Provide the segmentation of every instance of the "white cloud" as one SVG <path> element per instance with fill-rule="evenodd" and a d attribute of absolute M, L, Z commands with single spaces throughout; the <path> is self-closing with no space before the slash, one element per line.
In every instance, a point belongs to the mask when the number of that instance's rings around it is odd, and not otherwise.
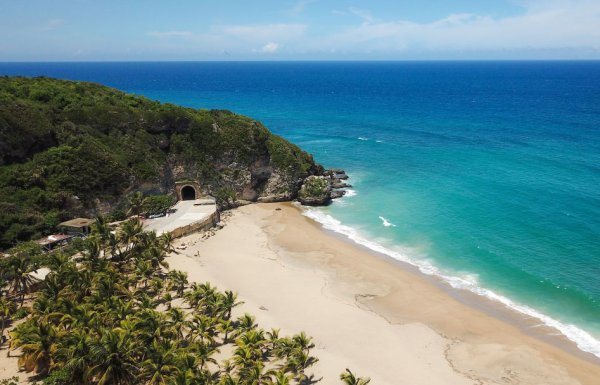
<path fill-rule="evenodd" d="M 279 44 L 272 42 L 270 42 L 266 44 L 259 50 L 257 51 L 264 53 L 275 53 L 280 48 Z"/>
<path fill-rule="evenodd" d="M 369 11 L 350 8 L 349 11 L 363 20 L 360 24 L 329 35 L 312 45 L 312 49 L 328 50 L 332 48 L 355 52 L 366 52 L 431 51 L 438 52 L 477 51 L 481 52 L 515 50 L 537 50 L 576 48 L 591 48 L 598 47 L 600 39 L 600 2 L 583 0 L 567 2 L 560 0 L 540 0 L 539 2 L 525 1 L 523 5 L 534 4 L 523 13 L 515 16 L 499 18 L 466 13 L 450 15 L 430 23 L 419 23 L 407 20 L 381 21 L 371 15 Z"/>
<path fill-rule="evenodd" d="M 274 37 L 285 40 L 299 37 L 303 35 L 307 27 L 305 24 L 265 24 L 263 25 L 240 25 L 218 26 L 211 28 L 211 34 L 224 36 L 223 35 L 251 41 L 256 40 L 268 41 Z"/>
<path fill-rule="evenodd" d="M 320 25 L 310 26 L 297 23 L 246 24 L 240 25 L 214 25 L 201 32 L 177 31 L 151 32 L 146 35 L 162 39 L 161 45 L 165 50 L 187 52 L 230 52 L 234 54 L 281 52 L 281 47 L 285 46 L 286 54 L 307 57 L 312 57 L 323 54 L 362 57 L 408 58 L 413 57 L 504 57 L 519 58 L 522 53 L 530 52 L 557 53 L 559 58 L 579 53 L 600 59 L 600 1 L 578 0 L 513 0 L 523 6 L 523 12 L 509 17 L 499 17 L 470 13 L 451 14 L 430 22 L 418 22 L 402 19 L 387 19 L 368 10 L 351 7 L 344 11 L 332 11 L 330 18 L 340 20 L 337 16 L 352 15 L 361 18 L 348 25 L 331 23 L 325 29 Z M 300 7 L 310 3 L 301 1 Z"/>
<path fill-rule="evenodd" d="M 172 37 L 185 38 L 191 37 L 195 34 L 189 31 L 169 31 L 159 32 L 153 31 L 155 32 L 150 32 L 146 35 L 159 38 L 174 38 Z"/>

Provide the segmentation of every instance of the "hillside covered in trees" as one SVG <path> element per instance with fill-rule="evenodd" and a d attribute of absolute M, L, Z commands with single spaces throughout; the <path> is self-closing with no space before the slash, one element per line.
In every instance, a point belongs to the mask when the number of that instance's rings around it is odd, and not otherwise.
<path fill-rule="evenodd" d="M 147 194 L 167 194 L 172 192 L 176 180 L 197 180 L 206 193 L 232 200 L 265 201 L 294 199 L 305 177 L 322 172 L 322 167 L 315 164 L 311 156 L 296 146 L 272 133 L 259 122 L 224 110 L 198 110 L 160 103 L 96 84 L 43 78 L 0 77 L 0 249 L 5 249 L 22 240 L 27 240 L 50 232 L 63 220 L 76 216 L 118 213 L 123 207 L 127 195 L 133 191 L 141 191 Z"/>

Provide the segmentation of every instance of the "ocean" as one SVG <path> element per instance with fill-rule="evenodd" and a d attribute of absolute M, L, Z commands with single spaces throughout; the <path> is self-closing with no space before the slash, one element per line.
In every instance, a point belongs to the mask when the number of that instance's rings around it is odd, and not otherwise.
<path fill-rule="evenodd" d="M 554 327 L 577 344 L 580 349 L 600 357 L 600 62 L 182 62 L 146 63 L 0 63 L 0 75 L 46 76 L 97 82 L 146 97 L 191 107 L 227 109 L 256 118 L 268 127 L 311 153 L 325 166 L 346 169 L 353 187 L 347 196 L 328 207 L 306 210 L 306 215 L 368 247 L 418 267 L 423 273 L 438 276 L 456 288 L 473 291 Z"/>

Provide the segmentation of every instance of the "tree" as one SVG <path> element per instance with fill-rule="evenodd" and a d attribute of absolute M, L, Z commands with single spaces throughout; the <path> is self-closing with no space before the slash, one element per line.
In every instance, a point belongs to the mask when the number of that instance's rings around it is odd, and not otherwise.
<path fill-rule="evenodd" d="M 21 347 L 22 353 L 17 363 L 27 371 L 34 371 L 42 375 L 47 374 L 49 369 L 53 366 L 57 347 L 57 342 L 59 337 L 57 329 L 52 325 L 44 321 L 32 319 L 20 325 L 11 332 L 12 339 L 10 348 Z"/>
<path fill-rule="evenodd" d="M 90 360 L 92 364 L 88 369 L 86 373 L 86 378 L 90 380 L 94 379 L 98 385 L 123 385 L 132 384 L 139 371 L 134 355 L 136 348 L 129 333 L 121 329 L 108 330 L 102 330 L 100 338 L 92 341 L 90 345 Z"/>
<path fill-rule="evenodd" d="M 36 249 L 32 249 L 29 245 L 25 244 L 10 250 L 10 256 L 7 260 L 3 272 L 2 272 L 12 289 L 13 293 L 19 295 L 21 305 L 23 304 L 25 295 L 35 280 L 30 274 L 37 269 L 37 264 L 33 262 L 32 256 Z"/>
<path fill-rule="evenodd" d="M 0 346 L 4 341 L 4 331 L 6 326 L 6 322 L 9 318 L 11 314 L 15 311 L 16 307 L 14 303 L 5 297 L 0 297 Z"/>
<path fill-rule="evenodd" d="M 160 238 L 160 244 L 163 252 L 169 254 L 167 253 L 175 252 L 176 250 L 173 245 L 174 241 L 174 239 L 171 233 L 166 232 L 162 234 L 159 238 Z"/>
<path fill-rule="evenodd" d="M 290 385 L 293 378 L 293 377 L 289 375 L 282 371 L 278 371 L 273 374 L 273 378 L 269 381 L 269 385 Z"/>
<path fill-rule="evenodd" d="M 188 283 L 187 277 L 187 273 L 181 271 L 175 270 L 171 270 L 173 271 L 169 271 L 168 275 L 170 282 L 169 286 L 171 290 L 175 290 L 176 293 L 179 298 L 183 297 L 184 292 L 186 287 Z"/>
<path fill-rule="evenodd" d="M 340 379 L 347 385 L 366 385 L 370 383 L 370 378 L 365 378 L 357 377 L 347 368 L 346 368 L 344 373 L 340 374 Z"/>
<path fill-rule="evenodd" d="M 231 318 L 231 313 L 233 308 L 244 303 L 237 300 L 237 295 L 231 291 L 225 291 L 224 294 L 219 297 L 219 304 L 223 313 L 225 313 L 221 316 L 227 320 Z"/>
<path fill-rule="evenodd" d="M 64 339 L 59 342 L 59 346 L 57 350 L 57 357 L 63 364 L 70 376 L 71 383 L 83 383 L 83 379 L 87 369 L 92 363 L 90 360 L 90 343 L 91 341 L 87 331 L 81 328 L 76 328 L 65 335 Z"/>
<path fill-rule="evenodd" d="M 151 350 L 150 357 L 141 363 L 143 378 L 147 379 L 147 385 L 166 385 L 172 383 L 177 377 L 180 371 L 177 365 L 177 349 L 167 344 L 161 345 L 155 342 L 150 350 Z"/>
<path fill-rule="evenodd" d="M 253 316 L 246 314 L 238 318 L 232 318 L 232 309 L 239 304 L 236 294 L 230 291 L 221 292 L 208 283 L 195 283 L 187 290 L 187 274 L 175 271 L 165 274 L 162 262 L 166 253 L 160 244 L 161 238 L 152 233 L 143 233 L 139 223 L 130 220 L 128 229 L 119 237 L 116 246 L 107 244 L 108 235 L 95 232 L 78 260 L 59 255 L 45 259 L 51 271 L 40 284 L 31 308 L 30 317 L 11 332 L 11 348 L 22 348 L 23 354 L 19 362 L 23 369 L 40 373 L 55 385 L 75 384 L 80 385 L 208 385 L 212 384 L 273 385 L 313 381 L 304 371 L 317 360 L 308 354 L 314 345 L 306 334 L 302 333 L 289 337 L 280 337 L 277 328 L 267 332 L 259 328 Z M 191 314 L 169 296 L 174 291 L 191 305 Z M 216 359 L 220 349 L 230 354 L 220 366 Z M 2 309 L 8 299 L 0 296 L 0 315 L 8 317 Z M 6 277 L 6 263 L 11 261 L 0 259 L 1 273 Z M 22 287 L 22 282 L 11 277 L 12 286 Z"/>
<path fill-rule="evenodd" d="M 146 205 L 147 205 L 148 201 L 147 197 L 144 197 L 143 193 L 137 191 L 129 196 L 128 205 L 129 203 L 129 208 L 127 214 L 130 216 L 136 216 L 139 221 L 139 217 L 144 210 Z"/>

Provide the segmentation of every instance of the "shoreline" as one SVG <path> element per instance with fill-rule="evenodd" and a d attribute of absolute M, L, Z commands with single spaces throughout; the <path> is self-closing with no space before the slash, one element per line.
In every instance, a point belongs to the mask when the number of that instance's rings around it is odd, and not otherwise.
<path fill-rule="evenodd" d="M 418 266 L 405 261 L 396 259 L 384 253 L 374 250 L 351 239 L 346 235 L 324 227 L 322 223 L 312 218 L 308 217 L 302 213 L 303 208 L 294 204 L 290 204 L 295 208 L 315 226 L 321 230 L 343 242 L 347 242 L 373 256 L 382 259 L 395 267 L 415 276 L 436 287 L 455 300 L 466 306 L 484 313 L 489 316 L 516 327 L 527 335 L 551 344 L 567 352 L 596 365 L 600 365 L 600 358 L 592 353 L 583 350 L 578 347 L 575 341 L 571 340 L 556 328 L 542 323 L 543 321 L 538 318 L 531 316 L 509 307 L 500 302 L 473 292 L 467 289 L 454 287 L 440 276 L 422 272 Z M 368 307 L 368 299 L 356 299 Z"/>
<path fill-rule="evenodd" d="M 334 375 L 348 366 L 359 375 L 372 377 L 374 383 L 392 384 L 399 374 L 416 384 L 471 383 L 477 380 L 484 384 L 508 383 L 593 384 L 600 376 L 600 364 L 572 351 L 556 341 L 546 341 L 540 329 L 510 321 L 519 314 L 507 308 L 497 314 L 490 311 L 476 294 L 464 291 L 474 297 L 451 294 L 448 289 L 458 292 L 440 279 L 421 273 L 418 268 L 381 254 L 353 242 L 342 235 L 323 228 L 321 224 L 303 215 L 298 207 L 284 203 L 251 205 L 236 209 L 225 228 L 204 242 L 199 235 L 183 238 L 179 242 L 189 243 L 189 249 L 179 255 L 170 257 L 171 268 L 187 271 L 191 280 L 208 280 L 220 287 L 235 290 L 247 304 L 244 308 L 256 315 L 259 323 L 280 327 L 287 332 L 305 331 L 314 337 L 317 348 L 315 355 L 324 362 L 314 367 L 317 378 L 324 376 L 324 384 L 338 379 Z M 356 333 L 361 346 L 346 346 L 346 350 L 338 348 Z M 331 319 L 355 325 L 349 330 L 336 328 Z M 394 368 L 402 358 L 413 363 L 399 372 Z M 285 274 L 289 279 L 281 289 L 277 286 L 278 274 Z M 246 279 L 243 273 L 251 272 L 257 276 Z M 332 369 L 332 361 L 346 366 Z M 333 337 L 345 331 L 351 335 Z M 305 309 L 297 313 L 294 306 Z M 322 312 L 331 312 L 324 318 Z"/>

